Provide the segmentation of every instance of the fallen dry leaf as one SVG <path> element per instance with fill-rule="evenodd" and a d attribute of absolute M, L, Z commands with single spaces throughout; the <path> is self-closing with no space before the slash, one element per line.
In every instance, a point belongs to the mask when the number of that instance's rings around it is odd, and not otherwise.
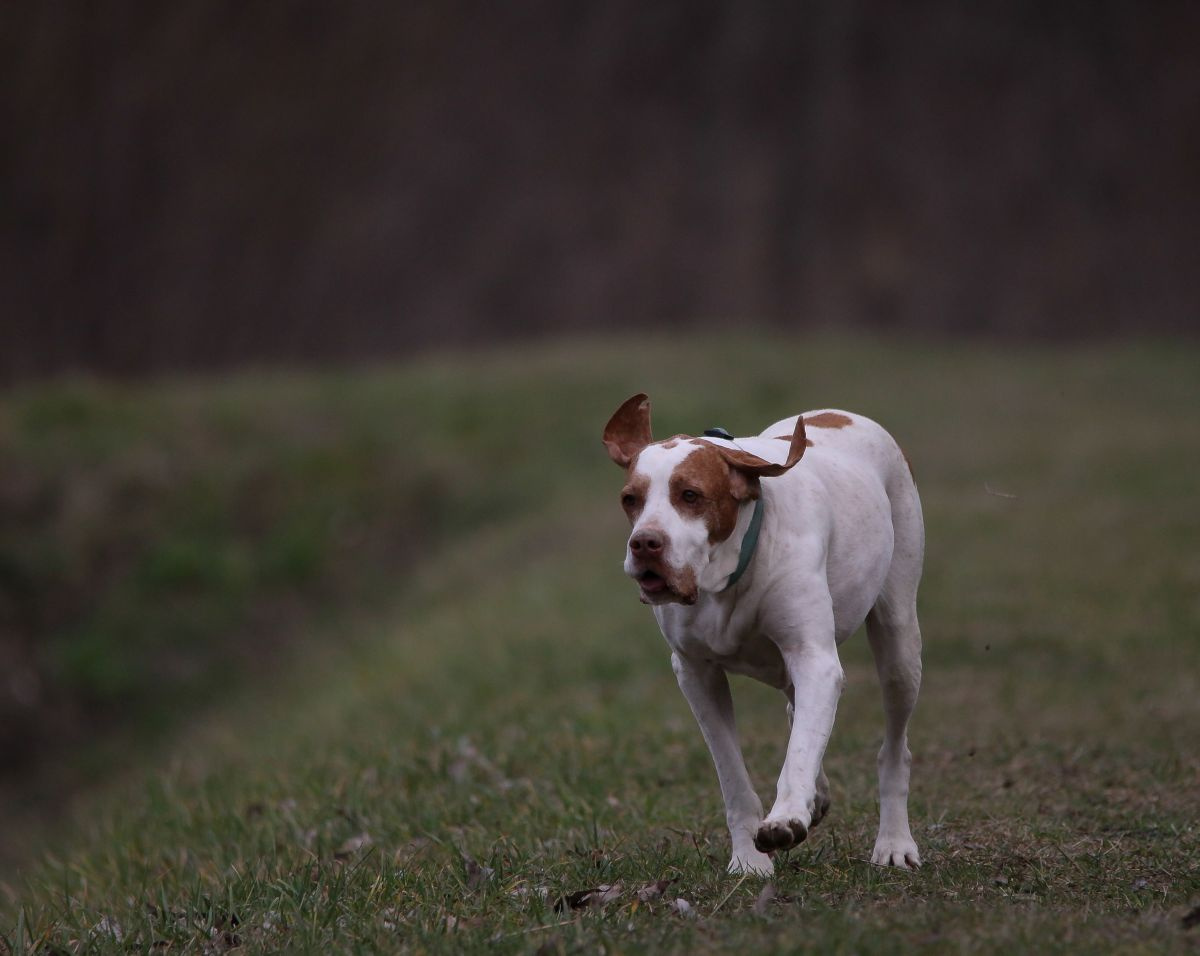
<path fill-rule="evenodd" d="M 487 778 L 494 787 L 504 793 L 514 787 L 516 782 L 506 777 L 466 736 L 459 738 L 455 757 L 447 767 L 447 773 L 455 783 L 462 784 L 469 782 L 472 777 L 472 770 L 478 771 L 483 777 Z"/>
<path fill-rule="evenodd" d="M 573 910 L 602 906 L 618 898 L 623 890 L 620 883 L 600 885 L 600 886 L 567 894 L 557 900 L 554 905 L 554 909 L 560 912 L 568 908 Z"/>
<path fill-rule="evenodd" d="M 531 887 L 524 884 L 513 887 L 509 892 L 509 896 L 519 899 L 526 899 L 532 897 L 537 897 L 544 901 L 548 899 L 550 891 L 549 887 L 542 885 Z"/>
<path fill-rule="evenodd" d="M 640 902 L 650 902 L 659 899 L 665 890 L 674 881 L 669 879 L 665 879 L 646 885 L 637 890 L 637 897 Z"/>
<path fill-rule="evenodd" d="M 394 862 L 399 865 L 403 865 L 417 858 L 433 845 L 433 841 L 426 837 L 416 837 L 396 849 L 393 855 Z"/>
<path fill-rule="evenodd" d="M 766 882 L 752 907 L 752 911 L 757 915 L 761 916 L 765 915 L 771 902 L 775 900 L 777 893 L 775 886 L 772 882 Z"/>
<path fill-rule="evenodd" d="M 341 861 L 345 861 L 361 850 L 373 845 L 373 839 L 368 833 L 364 832 L 349 838 L 342 843 L 334 853 L 335 860 Z"/>
<path fill-rule="evenodd" d="M 109 937 L 118 942 L 122 940 L 124 936 L 124 932 L 120 923 L 116 920 L 105 915 L 98 923 L 93 926 L 91 931 L 93 935 Z"/>
<path fill-rule="evenodd" d="M 463 853 L 462 858 L 466 874 L 466 886 L 469 891 L 475 891 L 494 876 L 494 869 L 480 864 L 467 854 Z"/>
<path fill-rule="evenodd" d="M 478 929 L 483 924 L 483 920 L 478 917 L 460 917 L 452 914 L 448 914 L 445 919 L 446 931 Z"/>

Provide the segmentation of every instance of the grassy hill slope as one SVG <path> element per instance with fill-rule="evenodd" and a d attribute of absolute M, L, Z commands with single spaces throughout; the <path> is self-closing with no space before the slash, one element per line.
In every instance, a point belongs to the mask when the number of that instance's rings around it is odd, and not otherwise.
<path fill-rule="evenodd" d="M 1169 347 L 1006 351 L 872 343 L 708 340 L 683 348 L 652 342 L 627 351 L 587 344 L 451 359 L 365 373 L 146 386 L 120 392 L 57 386 L 13 398 L 0 418 L 23 466 L 49 476 L 119 424 L 148 457 L 194 440 L 190 471 L 209 474 L 211 510 L 180 498 L 178 522 L 196 521 L 194 537 L 243 542 L 232 580 L 187 591 L 205 606 L 239 595 L 225 613 L 184 641 L 212 639 L 202 672 L 220 675 L 249 654 L 235 681 L 190 681 L 191 694 L 153 694 L 161 674 L 126 687 L 152 724 L 179 708 L 164 756 L 149 756 L 121 781 L 83 799 L 51 845 L 4 884 L 0 951 L 24 952 L 409 951 L 754 951 L 901 952 L 921 944 L 948 951 L 1182 950 L 1196 942 L 1182 919 L 1200 900 L 1195 797 L 1200 785 L 1200 557 L 1200 352 Z M 659 436 L 719 424 L 741 434 L 803 407 L 845 406 L 883 421 L 909 452 L 926 508 L 930 547 L 921 603 L 927 674 L 913 728 L 913 828 L 927 865 L 915 875 L 870 867 L 880 715 L 872 668 L 861 636 L 843 648 L 848 681 L 826 763 L 835 802 L 829 819 L 780 865 L 770 899 L 759 881 L 727 877 L 723 812 L 709 758 L 671 675 L 664 644 L 619 568 L 625 525 L 615 501 L 619 475 L 600 449 L 599 428 L 619 401 L 641 388 L 651 392 Z M 769 804 L 787 730 L 780 696 L 740 680 L 734 687 L 750 770 Z M 228 635 L 257 640 L 252 618 L 284 591 L 295 608 L 293 653 L 257 658 Z M 163 603 L 139 576 L 118 575 L 115 620 L 147 629 L 142 648 L 168 638 L 140 612 Z M 39 459 L 28 450 L 44 433 L 30 409 L 66 403 L 78 429 Z M 280 583 L 261 556 L 276 527 L 295 527 L 299 553 Z M 572 909 L 572 893 L 618 883 L 606 905 Z M 150 531 L 132 549 L 139 554 L 171 545 Z M 637 891 L 665 881 L 661 896 L 643 901 Z"/>

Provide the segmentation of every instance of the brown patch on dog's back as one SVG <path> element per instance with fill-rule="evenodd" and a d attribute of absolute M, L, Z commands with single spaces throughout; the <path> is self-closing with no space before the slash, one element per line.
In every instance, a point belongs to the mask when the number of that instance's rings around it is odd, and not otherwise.
<path fill-rule="evenodd" d="M 848 416 L 834 412 L 824 412 L 813 416 L 804 418 L 805 425 L 814 427 L 839 429 L 852 425 L 854 421 Z"/>
<path fill-rule="evenodd" d="M 791 443 L 793 435 L 779 435 L 773 437 L 777 440 L 785 441 Z M 814 444 L 812 440 L 806 437 L 806 447 L 814 447 Z"/>

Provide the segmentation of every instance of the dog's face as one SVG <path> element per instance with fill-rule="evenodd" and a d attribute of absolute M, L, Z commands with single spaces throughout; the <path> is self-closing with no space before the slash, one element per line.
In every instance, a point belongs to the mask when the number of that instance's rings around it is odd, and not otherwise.
<path fill-rule="evenodd" d="M 741 505 L 760 495 L 759 478 L 780 475 L 798 461 L 805 445 L 802 422 L 798 422 L 799 444 L 794 439 L 787 463 L 775 464 L 746 452 L 683 435 L 655 443 L 651 437 L 649 401 L 645 395 L 636 395 L 623 404 L 608 423 L 603 440 L 613 461 L 626 470 L 626 480 L 621 492 L 621 504 L 632 524 L 623 570 L 639 584 L 641 600 L 646 604 L 695 603 L 701 590 L 720 590 L 730 572 L 714 573 L 714 560 L 722 543 L 734 533 Z"/>

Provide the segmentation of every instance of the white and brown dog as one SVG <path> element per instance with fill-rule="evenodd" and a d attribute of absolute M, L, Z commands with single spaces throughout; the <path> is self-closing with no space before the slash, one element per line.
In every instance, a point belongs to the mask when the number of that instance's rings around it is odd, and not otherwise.
<path fill-rule="evenodd" d="M 672 653 L 672 667 L 714 759 L 732 839 L 731 872 L 772 873 L 771 853 L 799 844 L 827 812 L 831 800 L 822 761 L 844 680 L 837 647 L 865 621 L 883 695 L 886 732 L 878 759 L 880 826 L 871 861 L 903 868 L 919 866 L 919 853 L 910 831 L 907 808 L 911 758 L 906 729 L 920 687 L 921 665 L 916 596 L 923 563 L 924 533 L 920 501 L 905 455 L 884 429 L 862 416 L 827 409 L 777 421 L 756 437 L 733 439 L 714 429 L 701 438 L 679 435 L 659 443 L 652 439 L 649 400 L 641 393 L 624 402 L 607 424 L 602 438 L 611 458 L 627 472 L 620 502 L 633 525 L 623 569 L 639 584 L 642 602 L 650 604 Z M 748 776 L 738 741 L 726 672 L 747 675 L 786 692 L 791 734 L 773 808 L 767 816 Z"/>

